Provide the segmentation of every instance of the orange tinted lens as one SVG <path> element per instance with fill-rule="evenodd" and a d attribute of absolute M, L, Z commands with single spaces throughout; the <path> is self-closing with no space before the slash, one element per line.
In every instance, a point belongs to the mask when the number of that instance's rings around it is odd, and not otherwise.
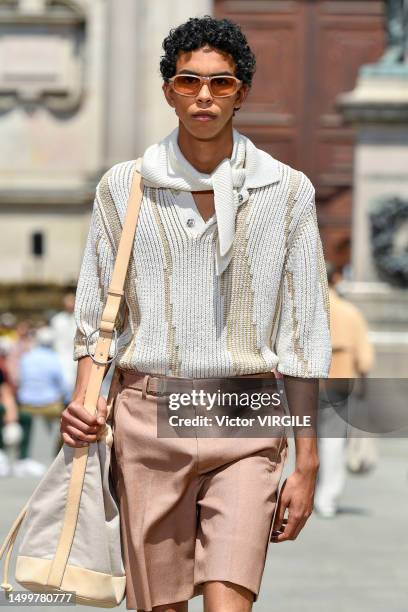
<path fill-rule="evenodd" d="M 230 95 L 234 93 L 236 89 L 237 83 L 235 79 L 231 77 L 225 76 L 220 77 L 213 77 L 211 80 L 211 89 L 214 96 L 225 96 Z"/>
<path fill-rule="evenodd" d="M 198 77 L 191 75 L 177 75 L 174 80 L 174 88 L 176 92 L 181 94 L 188 95 L 195 95 L 199 91 L 200 81 Z"/>

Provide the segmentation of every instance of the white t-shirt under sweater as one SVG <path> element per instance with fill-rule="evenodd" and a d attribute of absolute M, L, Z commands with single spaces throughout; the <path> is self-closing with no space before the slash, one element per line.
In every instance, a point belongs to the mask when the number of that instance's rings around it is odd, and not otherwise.
<path fill-rule="evenodd" d="M 119 335 L 117 365 L 125 369 L 134 369 L 147 373 L 199 378 L 232 376 L 277 370 L 284 374 L 302 377 L 328 377 L 331 354 L 328 286 L 321 241 L 317 224 L 314 187 L 306 175 L 277 160 L 280 179 L 267 186 L 251 189 L 249 199 L 238 207 L 232 259 L 226 270 L 218 277 L 215 272 L 214 255 L 217 233 L 216 215 L 204 223 L 190 192 L 164 188 L 145 187 L 125 288 L 125 298 L 129 313 L 127 324 L 123 329 L 126 305 L 124 300 L 115 325 Z M 74 343 L 74 361 L 87 354 L 84 336 L 97 329 L 104 308 L 130 189 L 135 160 L 118 163 L 105 173 L 97 187 L 90 227 L 76 293 L 75 316 L 77 327 Z M 90 346 L 93 353 L 96 343 L 96 333 Z M 115 351 L 112 342 L 110 356 Z"/>

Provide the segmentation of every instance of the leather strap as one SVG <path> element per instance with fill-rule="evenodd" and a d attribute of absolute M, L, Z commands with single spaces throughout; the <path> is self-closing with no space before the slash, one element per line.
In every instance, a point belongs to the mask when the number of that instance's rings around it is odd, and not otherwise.
<path fill-rule="evenodd" d="M 134 241 L 135 232 L 143 194 L 143 182 L 141 176 L 135 170 L 133 175 L 130 193 L 120 241 L 108 293 L 107 299 L 100 323 L 100 331 L 94 356 L 97 361 L 104 362 L 108 361 L 116 318 L 119 311 L 123 295 L 126 276 Z M 47 584 L 60 589 L 69 556 L 75 532 L 89 449 L 89 447 L 75 448 L 62 528 L 55 555 L 50 568 Z M 92 415 L 96 414 L 98 400 L 105 373 L 105 366 L 93 362 L 84 402 L 85 409 Z"/>

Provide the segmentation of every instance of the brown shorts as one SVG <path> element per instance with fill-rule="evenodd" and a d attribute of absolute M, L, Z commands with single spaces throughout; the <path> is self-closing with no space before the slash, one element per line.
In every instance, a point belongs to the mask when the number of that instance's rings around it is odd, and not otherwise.
<path fill-rule="evenodd" d="M 186 600 L 202 593 L 204 581 L 227 581 L 241 585 L 252 591 L 256 602 L 259 591 L 270 540 L 279 484 L 288 450 L 286 435 L 264 438 L 157 437 L 158 405 L 163 399 L 147 387 L 151 375 L 116 369 L 115 373 L 117 393 L 112 412 L 112 424 L 114 432 L 114 446 L 112 456 L 112 474 L 120 507 L 123 556 L 126 574 L 126 608 L 150 611 L 155 606 Z M 207 381 L 220 381 L 224 379 L 201 379 L 200 383 Z M 141 381 L 145 383 L 144 389 L 137 388 Z"/>

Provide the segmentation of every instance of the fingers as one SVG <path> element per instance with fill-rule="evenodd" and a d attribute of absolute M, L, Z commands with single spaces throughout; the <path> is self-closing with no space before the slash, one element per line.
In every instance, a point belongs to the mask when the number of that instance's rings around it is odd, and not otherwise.
<path fill-rule="evenodd" d="M 87 434 L 82 431 L 76 427 L 69 424 L 68 423 L 64 430 L 64 432 L 69 434 L 70 436 L 79 441 L 90 443 L 97 441 L 97 434 Z"/>
<path fill-rule="evenodd" d="M 62 420 L 65 425 L 68 426 L 74 427 L 79 430 L 84 434 L 96 434 L 99 429 L 99 425 L 97 424 L 93 425 L 89 425 L 71 414 L 67 413 L 66 415 L 62 414 L 61 417 Z M 65 426 L 64 429 L 65 431 Z"/>
<path fill-rule="evenodd" d="M 274 527 L 272 531 L 272 535 L 273 537 L 277 536 L 282 533 L 284 533 L 288 520 L 287 518 L 284 518 L 282 522 L 280 527 L 278 529 L 274 524 Z"/>
<path fill-rule="evenodd" d="M 84 407 L 81 403 L 76 401 L 70 402 L 61 415 L 60 423 L 60 430 L 64 442 L 68 445 L 76 448 L 86 446 L 90 443 L 96 442 L 105 423 L 107 414 L 106 400 L 102 397 L 99 397 L 97 405 L 97 415 L 91 415 Z M 100 417 L 101 423 L 97 422 Z"/>
<path fill-rule="evenodd" d="M 308 517 L 304 518 L 300 521 L 292 539 L 296 539 L 303 528 L 304 527 Z"/>
<path fill-rule="evenodd" d="M 286 517 L 284 517 L 280 527 L 277 529 L 275 525 L 274 527 L 274 531 L 278 532 L 282 531 L 283 532 L 287 524 L 288 520 L 288 518 Z"/>
<path fill-rule="evenodd" d="M 84 407 L 80 402 L 70 402 L 63 414 L 66 413 L 66 415 L 72 415 L 81 421 L 89 425 L 93 426 L 97 425 L 97 420 L 95 415 L 91 415 Z"/>
<path fill-rule="evenodd" d="M 289 509 L 289 515 L 288 519 L 284 519 L 283 525 L 280 529 L 276 528 L 272 531 L 271 542 L 277 543 L 289 540 L 295 540 L 303 528 L 307 520 L 311 513 L 304 513 L 297 511 L 294 509 Z"/>
<path fill-rule="evenodd" d="M 271 541 L 276 543 L 284 541 L 291 539 L 294 539 L 293 536 L 297 527 L 297 523 L 296 523 L 292 512 L 292 519 L 291 517 L 291 513 L 289 513 L 289 518 L 284 520 L 286 521 L 283 528 L 277 529 L 272 532 Z"/>
<path fill-rule="evenodd" d="M 88 446 L 88 443 L 77 440 L 73 438 L 68 434 L 64 432 L 62 435 L 63 440 L 65 444 L 72 447 L 77 448 Z"/>
<path fill-rule="evenodd" d="M 107 413 L 107 402 L 105 398 L 101 396 L 98 398 L 97 407 L 97 413 L 96 417 L 97 419 L 97 423 L 100 425 L 104 425 L 106 421 Z"/>
<path fill-rule="evenodd" d="M 274 529 L 278 531 L 281 529 L 283 523 L 285 511 L 288 504 L 288 500 L 285 504 L 284 497 L 284 492 L 287 480 L 286 478 L 283 483 L 279 492 L 276 512 L 274 525 Z"/>
<path fill-rule="evenodd" d="M 283 541 L 296 539 L 306 522 L 311 513 L 311 508 L 309 512 L 302 503 L 300 508 L 298 502 L 296 505 L 289 492 L 286 496 L 285 491 L 286 479 L 282 486 L 279 494 L 275 520 L 270 540 L 271 542 L 278 543 Z M 285 518 L 286 509 L 288 512 L 288 518 Z"/>

